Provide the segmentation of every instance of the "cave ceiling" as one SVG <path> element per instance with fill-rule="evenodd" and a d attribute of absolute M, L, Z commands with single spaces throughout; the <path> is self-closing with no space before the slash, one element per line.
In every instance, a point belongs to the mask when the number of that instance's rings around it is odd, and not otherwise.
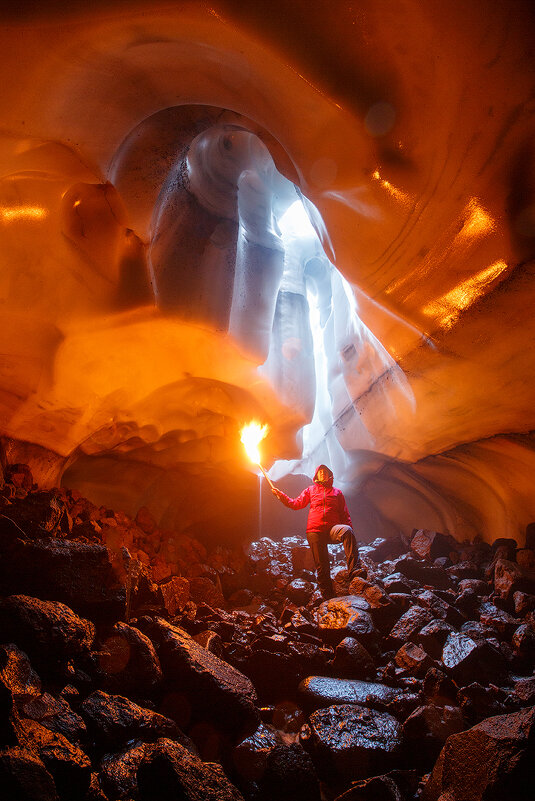
<path fill-rule="evenodd" d="M 535 77 L 533 13 L 528 2 L 385 0 L 314 2 L 131 2 L 112 0 L 93 3 L 23 2 L 3 13 L 0 166 L 1 305 L 0 420 L 8 460 L 29 462 L 42 485 L 66 482 L 100 502 L 134 511 L 147 504 L 163 524 L 189 529 L 238 514 L 252 487 L 239 443 L 238 428 L 252 418 L 270 423 L 264 458 L 276 477 L 310 472 L 314 461 L 330 460 L 365 538 L 412 526 L 447 529 L 460 538 L 518 536 L 535 515 L 532 486 L 534 411 Z M 301 197 L 316 231 L 299 245 L 303 265 L 289 274 L 293 239 L 281 235 L 282 213 Z M 306 302 L 312 286 L 327 362 L 319 368 Z M 314 448 L 304 433 L 322 391 L 331 408 L 318 415 Z M 196 498 L 184 515 L 179 505 Z"/>

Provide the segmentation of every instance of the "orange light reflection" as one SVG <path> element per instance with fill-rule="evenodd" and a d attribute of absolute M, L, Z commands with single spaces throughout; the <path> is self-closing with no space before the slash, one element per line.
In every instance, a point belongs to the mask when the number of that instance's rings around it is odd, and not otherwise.
<path fill-rule="evenodd" d="M 485 293 L 487 288 L 508 266 L 504 260 L 499 260 L 460 284 L 437 300 L 424 307 L 422 311 L 425 315 L 441 317 L 443 326 L 450 326 L 454 324 L 462 310 L 466 309 Z"/>
<path fill-rule="evenodd" d="M 9 222 L 22 219 L 31 220 L 36 220 L 45 218 L 48 214 L 48 212 L 46 208 L 34 206 L 16 206 L 12 207 L 0 207 L 0 216 L 4 221 Z"/>

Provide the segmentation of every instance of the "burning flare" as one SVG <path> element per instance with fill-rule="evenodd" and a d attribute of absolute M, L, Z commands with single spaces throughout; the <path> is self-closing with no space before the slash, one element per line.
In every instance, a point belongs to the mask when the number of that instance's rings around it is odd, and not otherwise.
<path fill-rule="evenodd" d="M 267 424 L 262 426 L 256 422 L 251 422 L 243 427 L 241 431 L 241 440 L 248 456 L 252 462 L 260 466 L 260 460 L 259 443 L 264 439 L 268 432 L 269 428 Z"/>

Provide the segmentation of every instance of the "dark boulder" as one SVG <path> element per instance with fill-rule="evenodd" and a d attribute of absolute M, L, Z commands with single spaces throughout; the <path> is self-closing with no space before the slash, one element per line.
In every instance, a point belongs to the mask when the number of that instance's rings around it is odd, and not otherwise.
<path fill-rule="evenodd" d="M 447 740 L 441 755 L 422 794 L 422 801 L 438 801 L 442 799 L 450 801 L 532 801 L 535 791 L 535 778 L 533 769 L 535 722 L 535 707 L 514 713 L 488 718 L 464 732 L 453 735 Z"/>
<path fill-rule="evenodd" d="M 98 661 L 102 676 L 103 684 L 108 690 L 143 697 L 149 697 L 160 686 L 162 679 L 162 672 L 156 651 L 150 639 L 135 627 L 119 621 L 114 625 L 109 634 L 103 641 L 102 646 L 98 654 Z"/>
<path fill-rule="evenodd" d="M 40 673 L 47 674 L 55 672 L 66 662 L 81 655 L 87 655 L 94 639 L 95 627 L 93 623 L 80 617 L 67 606 L 59 602 L 45 601 L 22 595 L 13 595 L 0 601 L 0 639 L 5 642 L 12 642 L 28 654 L 32 663 Z"/>
<path fill-rule="evenodd" d="M 243 801 L 243 796 L 225 775 L 219 764 L 203 762 L 180 744 L 163 738 L 148 749 L 139 767 L 137 775 L 140 801 Z"/>
<path fill-rule="evenodd" d="M 455 631 L 454 627 L 450 624 L 443 620 L 432 620 L 421 628 L 417 634 L 416 639 L 418 644 L 434 659 L 440 659 L 444 645 L 450 633 Z"/>
<path fill-rule="evenodd" d="M 432 562 L 439 557 L 449 557 L 450 553 L 456 550 L 457 543 L 451 536 L 430 530 L 415 530 L 412 535 L 410 545 L 411 550 L 421 559 L 425 559 Z"/>
<path fill-rule="evenodd" d="M 448 572 L 451 568 L 445 569 L 408 556 L 403 556 L 395 561 L 394 565 L 397 572 L 401 572 L 405 576 L 410 579 L 417 581 L 425 585 L 429 585 L 435 588 L 444 589 L 448 589 L 453 585 Z"/>
<path fill-rule="evenodd" d="M 319 776 L 327 781 L 348 782 L 372 775 L 386 768 L 393 767 L 399 752 L 401 740 L 401 727 L 395 718 L 386 712 L 379 712 L 362 706 L 345 704 L 332 706 L 318 710 L 311 715 L 309 723 L 304 725 L 300 734 L 301 743 L 310 754 Z"/>
<path fill-rule="evenodd" d="M 14 747 L 0 752 L 0 797 L 6 801 L 59 801 L 57 790 L 52 776 L 40 758 L 30 751 L 24 748 Z"/>
<path fill-rule="evenodd" d="M 42 761 L 46 768 L 52 776 L 61 801 L 78 801 L 86 792 L 89 787 L 91 774 L 91 763 L 89 757 L 83 752 L 79 746 L 71 742 L 59 732 L 54 732 L 32 720 L 20 719 L 17 723 L 17 735 L 20 747 L 31 752 Z"/>
<path fill-rule="evenodd" d="M 129 800 L 139 798 L 137 779 L 137 771 L 150 745 L 139 741 L 134 741 L 117 753 L 106 754 L 102 759 L 99 767 L 100 783 L 107 797 L 116 800 L 127 799 Z"/>
<path fill-rule="evenodd" d="M 400 617 L 391 630 L 388 636 L 389 640 L 394 644 L 400 644 L 409 641 L 415 641 L 420 630 L 433 619 L 432 613 L 428 610 L 420 606 L 414 605 Z"/>
<path fill-rule="evenodd" d="M 415 709 L 406 719 L 402 728 L 407 761 L 413 766 L 419 767 L 421 771 L 429 770 L 433 765 L 439 754 L 442 747 L 449 736 L 462 731 L 465 727 L 463 716 L 459 707 L 449 705 L 439 706 L 432 704 L 426 704 Z"/>
<path fill-rule="evenodd" d="M 140 627 L 154 643 L 158 654 L 168 689 L 187 696 L 195 717 L 213 722 L 219 728 L 233 738 L 240 739 L 256 729 L 260 720 L 256 706 L 257 696 L 251 681 L 242 673 L 198 644 L 184 631 L 161 619 L 152 620 L 148 619 Z"/>
<path fill-rule="evenodd" d="M 365 647 L 357 640 L 351 637 L 346 637 L 336 646 L 334 657 L 330 665 L 334 674 L 340 676 L 351 679 L 367 679 L 373 676 L 375 672 L 375 667 L 373 659 Z"/>
<path fill-rule="evenodd" d="M 317 618 L 320 635 L 326 642 L 336 644 L 346 637 L 351 637 L 358 640 L 365 648 L 374 647 L 379 639 L 379 633 L 374 624 L 370 612 L 370 604 L 363 598 L 353 595 L 342 597 L 335 597 L 320 604 L 317 611 Z"/>
<path fill-rule="evenodd" d="M 86 739 L 86 727 L 82 718 L 72 710 L 68 702 L 62 697 L 57 698 L 46 692 L 38 697 L 33 698 L 20 705 L 20 714 L 39 723 L 46 728 L 62 735 L 72 743 L 79 743 Z"/>
<path fill-rule="evenodd" d="M 96 691 L 87 697 L 80 707 L 80 712 L 86 723 L 88 730 L 99 751 L 119 750 L 129 739 L 142 739 L 147 742 L 153 742 L 160 737 L 170 737 L 183 741 L 185 737 L 174 721 L 149 709 L 144 708 L 124 697 L 117 695 L 111 695 L 102 691 Z"/>
<path fill-rule="evenodd" d="M 465 685 L 478 680 L 492 681 L 503 676 L 506 670 L 505 660 L 501 653 L 488 642 L 476 641 L 465 634 L 453 632 L 449 636 L 444 646 L 442 654 L 442 662 L 446 670 L 458 684 Z"/>
<path fill-rule="evenodd" d="M 9 689 L 15 701 L 21 703 L 41 695 L 41 681 L 38 675 L 33 669 L 27 655 L 15 645 L 11 643 L 0 646 L 0 682 Z"/>
<path fill-rule="evenodd" d="M 381 683 L 317 676 L 310 676 L 301 682 L 298 689 L 300 698 L 303 708 L 310 711 L 338 704 L 358 704 L 371 708 L 383 710 L 398 696 L 402 695 L 403 691 L 395 688 L 389 687 Z"/>

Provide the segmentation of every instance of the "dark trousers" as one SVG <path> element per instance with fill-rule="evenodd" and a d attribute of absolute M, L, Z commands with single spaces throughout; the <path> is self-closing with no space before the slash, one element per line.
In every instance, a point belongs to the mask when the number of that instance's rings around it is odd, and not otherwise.
<path fill-rule="evenodd" d="M 358 549 L 353 531 L 349 525 L 334 525 L 328 532 L 307 532 L 307 539 L 312 552 L 317 574 L 319 589 L 324 599 L 333 597 L 334 593 L 330 572 L 330 562 L 328 548 L 329 542 L 338 543 L 342 542 L 344 549 L 349 574 L 353 573 L 359 566 Z"/>

